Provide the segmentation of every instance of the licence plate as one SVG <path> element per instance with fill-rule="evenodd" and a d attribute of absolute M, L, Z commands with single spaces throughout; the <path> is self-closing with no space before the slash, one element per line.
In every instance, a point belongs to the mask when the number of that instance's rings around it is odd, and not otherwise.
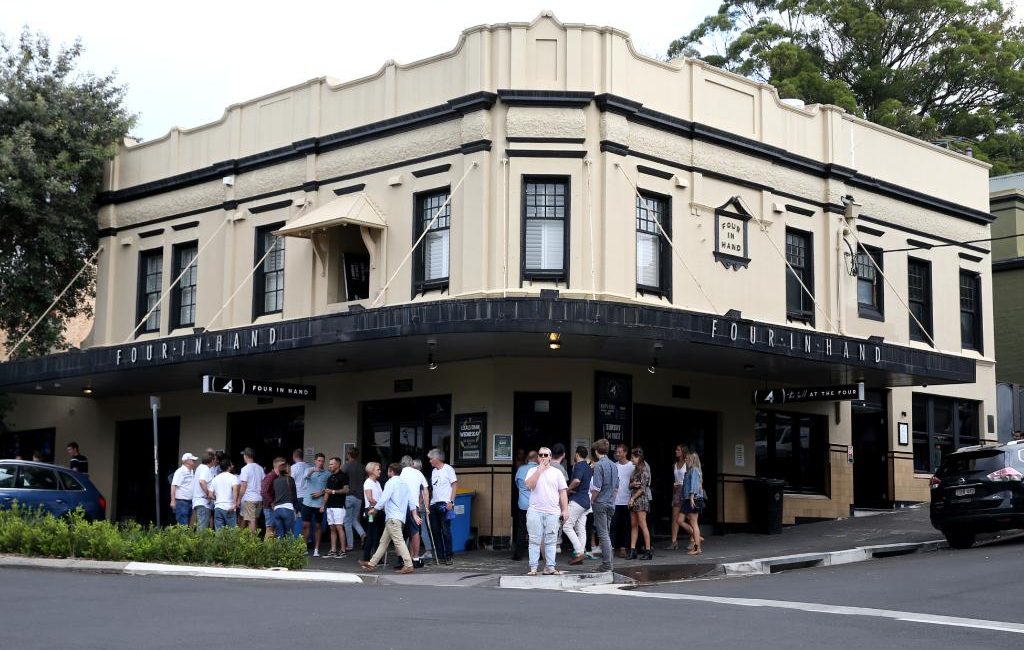
<path fill-rule="evenodd" d="M 957 488 L 955 491 L 955 496 L 959 497 L 971 495 L 975 494 L 975 488 L 971 487 L 965 488 Z"/>

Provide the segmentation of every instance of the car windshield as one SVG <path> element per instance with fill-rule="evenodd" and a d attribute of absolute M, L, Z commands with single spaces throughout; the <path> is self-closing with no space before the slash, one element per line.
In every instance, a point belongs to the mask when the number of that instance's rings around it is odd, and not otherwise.
<path fill-rule="evenodd" d="M 946 457 L 937 473 L 938 477 L 974 472 L 991 472 L 1005 467 L 1004 451 L 994 450 L 981 450 L 952 454 Z"/>

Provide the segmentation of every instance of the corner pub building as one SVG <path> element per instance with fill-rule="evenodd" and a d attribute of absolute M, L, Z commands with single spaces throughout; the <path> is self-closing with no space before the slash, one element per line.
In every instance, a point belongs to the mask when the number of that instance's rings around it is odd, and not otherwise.
<path fill-rule="evenodd" d="M 340 84 L 324 77 L 229 107 L 219 121 L 143 143 L 124 143 L 108 170 L 98 221 L 100 245 L 94 329 L 82 349 L 1 365 L 0 390 L 16 395 L 7 441 L 49 439 L 57 449 L 78 440 L 115 519 L 153 517 L 150 395 L 159 396 L 160 475 L 170 474 L 183 451 L 255 448 L 262 464 L 297 447 L 336 456 L 355 443 L 366 463 L 444 448 L 464 487 L 476 491 L 471 522 L 482 541 L 508 539 L 513 466 L 518 451 L 561 442 L 571 449 L 601 436 L 644 447 L 653 471 L 655 533 L 668 530 L 673 447 L 684 442 L 703 455 L 709 506 L 704 517 L 722 529 L 741 529 L 749 520 L 743 478 L 765 476 L 785 479 L 784 523 L 849 516 L 853 507 L 883 508 L 928 499 L 928 478 L 943 454 L 959 446 L 994 440 L 994 366 L 989 249 L 975 243 L 989 236 L 987 169 L 982 163 L 866 122 L 835 107 L 782 102 L 774 89 L 693 60 L 658 61 L 637 54 L 626 34 L 613 28 L 561 23 L 546 12 L 532 21 L 466 29 L 452 51 L 410 64 L 387 63 L 372 76 Z M 754 390 L 822 388 L 864 382 L 863 400 L 753 402 Z"/>

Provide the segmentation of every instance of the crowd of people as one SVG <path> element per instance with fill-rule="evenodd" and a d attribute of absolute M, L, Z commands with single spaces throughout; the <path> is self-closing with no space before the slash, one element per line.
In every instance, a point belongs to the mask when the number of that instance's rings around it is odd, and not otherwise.
<path fill-rule="evenodd" d="M 453 564 L 451 525 L 458 478 L 440 450 L 432 448 L 427 455 L 431 468 L 431 480 L 428 484 L 420 461 L 407 456 L 387 467 L 387 481 L 381 486 L 382 465 L 376 461 L 361 465 L 357 448 L 346 451 L 346 461 L 317 452 L 311 464 L 306 462 L 302 448 L 294 451 L 291 464 L 283 457 L 274 458 L 265 472 L 251 447 L 242 451 L 243 464 L 236 475 L 234 462 L 223 452 L 206 449 L 202 458 L 186 452 L 171 479 L 170 504 L 178 524 L 204 529 L 243 526 L 257 533 L 262 519 L 266 537 L 302 536 L 313 557 L 320 557 L 320 546 L 326 533 L 330 546 L 324 557 L 341 559 L 354 550 L 357 536 L 362 546 L 362 566 L 372 570 L 378 565 L 392 543 L 402 563 L 394 567 L 401 573 L 410 573 L 422 560 L 421 551 L 428 540 L 435 561 Z"/>
<path fill-rule="evenodd" d="M 610 459 L 611 445 L 605 438 L 592 444 L 590 452 L 583 446 L 576 447 L 571 472 L 565 466 L 566 448 L 560 444 L 529 451 L 514 475 L 519 495 L 513 518 L 513 561 L 522 561 L 524 547 L 527 551 L 528 575 L 538 575 L 542 557 L 545 565 L 542 574 L 549 575 L 561 573 L 555 566 L 555 557 L 560 550 L 559 539 L 563 533 L 572 547 L 569 565 L 580 565 L 587 559 L 600 559 L 600 571 L 612 571 L 614 557 L 647 560 L 653 559 L 647 516 L 651 509 L 651 469 L 640 446 L 629 449 L 624 443 L 614 447 L 615 462 Z M 700 535 L 699 518 L 706 501 L 699 455 L 679 444 L 673 466 L 674 485 L 672 503 L 672 550 L 678 549 L 678 531 L 683 530 L 689 537 L 688 554 L 702 554 L 704 538 Z"/>

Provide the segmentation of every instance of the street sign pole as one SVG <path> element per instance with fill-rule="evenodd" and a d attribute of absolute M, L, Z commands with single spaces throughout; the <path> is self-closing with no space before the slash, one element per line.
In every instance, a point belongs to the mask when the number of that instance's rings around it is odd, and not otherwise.
<path fill-rule="evenodd" d="M 152 413 L 153 453 L 154 473 L 155 505 L 155 522 L 157 527 L 161 527 L 160 502 L 160 488 L 159 467 L 158 444 L 158 413 L 161 401 L 159 396 L 150 396 L 150 406 Z"/>

